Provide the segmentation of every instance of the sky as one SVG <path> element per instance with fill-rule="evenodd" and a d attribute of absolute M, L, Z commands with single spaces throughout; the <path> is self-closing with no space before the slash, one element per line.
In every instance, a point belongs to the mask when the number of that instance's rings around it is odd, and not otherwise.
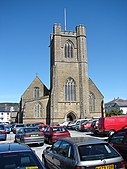
<path fill-rule="evenodd" d="M 86 26 L 87 46 L 88 68 L 89 76 L 99 89 L 104 97 L 104 101 L 108 102 L 118 97 L 122 99 L 127 99 L 127 0 L 46 0 L 48 1 L 40 0 L 0 0 L 0 103 L 5 102 L 19 102 L 22 95 L 29 86 L 36 76 L 37 73 L 42 82 L 46 85 L 49 90 L 50 86 L 50 50 L 49 46 L 50 42 L 50 35 L 53 31 L 53 25 L 57 23 L 61 24 L 63 31 L 65 27 L 64 8 L 66 8 L 66 27 L 67 31 L 75 31 L 75 27 L 80 24 L 84 24 Z"/>

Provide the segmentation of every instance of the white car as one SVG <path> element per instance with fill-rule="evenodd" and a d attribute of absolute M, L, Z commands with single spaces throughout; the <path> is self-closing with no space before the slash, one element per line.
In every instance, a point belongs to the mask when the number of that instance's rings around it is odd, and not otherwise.
<path fill-rule="evenodd" d="M 67 127 L 70 122 L 71 121 L 65 121 L 62 123 L 58 125 L 62 126 L 66 126 Z"/>

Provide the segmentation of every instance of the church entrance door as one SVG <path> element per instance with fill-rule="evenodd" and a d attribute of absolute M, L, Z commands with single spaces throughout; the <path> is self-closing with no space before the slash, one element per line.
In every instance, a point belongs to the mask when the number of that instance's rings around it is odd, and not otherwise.
<path fill-rule="evenodd" d="M 67 114 L 67 121 L 73 121 L 77 118 L 76 117 L 75 113 L 71 112 Z"/>

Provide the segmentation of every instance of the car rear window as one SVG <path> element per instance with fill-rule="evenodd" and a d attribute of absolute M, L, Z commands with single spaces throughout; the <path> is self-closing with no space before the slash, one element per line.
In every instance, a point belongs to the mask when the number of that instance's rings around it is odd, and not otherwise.
<path fill-rule="evenodd" d="M 119 157 L 119 154 L 108 144 L 98 144 L 94 145 L 87 145 L 79 146 L 78 148 L 81 161 L 93 160 L 104 159 Z"/>
<path fill-rule="evenodd" d="M 18 124 L 20 125 L 16 125 L 16 127 L 24 127 L 24 124 Z"/>
<path fill-rule="evenodd" d="M 52 128 L 53 132 L 67 132 L 68 130 L 64 127 L 60 127 L 56 128 Z"/>
<path fill-rule="evenodd" d="M 3 168 L 6 169 L 13 169 L 17 168 L 18 169 L 18 168 L 27 169 L 28 167 L 31 168 L 29 167 L 36 169 L 42 169 L 42 167 L 36 158 L 34 154 L 30 152 L 27 152 L 23 153 L 25 152 L 19 153 L 20 152 L 16 153 L 5 153 L 4 155 L 0 155 L 1 162 L 0 163 L 0 168 L 3 169 Z"/>
<path fill-rule="evenodd" d="M 38 128 L 27 128 L 23 130 L 26 132 L 24 133 L 35 132 L 40 132 Z"/>

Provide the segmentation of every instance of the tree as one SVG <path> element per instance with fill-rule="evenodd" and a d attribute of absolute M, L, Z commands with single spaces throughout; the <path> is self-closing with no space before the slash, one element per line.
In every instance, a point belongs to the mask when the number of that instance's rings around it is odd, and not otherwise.
<path fill-rule="evenodd" d="M 111 110 L 105 113 L 106 117 L 116 116 L 119 115 L 123 115 L 123 111 L 121 110 L 114 109 L 112 110 Z"/>

